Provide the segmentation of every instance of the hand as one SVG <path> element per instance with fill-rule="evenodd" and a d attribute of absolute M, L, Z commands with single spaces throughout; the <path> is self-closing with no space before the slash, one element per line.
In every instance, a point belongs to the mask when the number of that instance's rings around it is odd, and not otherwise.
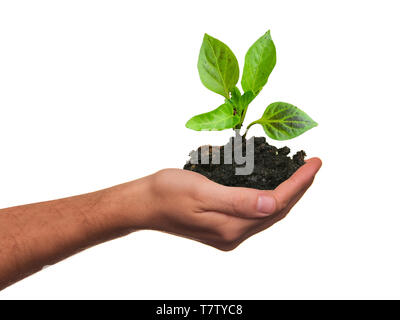
<path fill-rule="evenodd" d="M 321 165 L 321 161 L 315 158 L 308 161 L 289 179 L 272 191 L 267 191 L 245 188 L 226 187 L 213 182 L 194 172 L 176 169 L 167 169 L 143 178 L 106 189 L 95 192 L 67 198 L 8 208 L 0 210 L 0 290 L 5 287 L 39 270 L 44 266 L 52 264 L 93 245 L 142 229 L 153 229 L 190 238 L 223 250 L 232 250 L 248 237 L 267 228 L 285 216 L 309 187 Z"/>
<path fill-rule="evenodd" d="M 286 216 L 291 209 L 311 185 L 315 176 L 322 164 L 320 159 L 312 158 L 296 171 L 291 178 L 284 182 L 272 191 L 265 191 L 247 188 L 229 187 L 223 186 L 213 182 L 200 174 L 189 171 L 177 169 L 168 169 L 162 170 L 149 177 L 151 188 L 153 208 L 147 220 L 147 228 L 166 232 L 199 241 L 225 251 L 233 249 L 249 237 L 269 227 Z"/>

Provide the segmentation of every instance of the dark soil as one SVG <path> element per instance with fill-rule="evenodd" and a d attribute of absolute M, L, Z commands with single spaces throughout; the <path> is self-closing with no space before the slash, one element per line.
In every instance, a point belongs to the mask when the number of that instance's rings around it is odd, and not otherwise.
<path fill-rule="evenodd" d="M 238 165 L 233 159 L 233 164 L 224 164 L 224 153 L 223 151 L 226 146 L 220 146 L 220 164 L 211 164 L 212 161 L 211 146 L 206 150 L 209 150 L 209 164 L 200 164 L 200 155 L 201 151 L 198 147 L 198 154 L 199 164 L 193 164 L 189 161 L 185 164 L 184 169 L 196 172 L 201 174 L 213 181 L 226 186 L 246 187 L 267 190 L 273 190 L 281 183 L 286 180 L 301 166 L 305 163 L 304 159 L 307 154 L 303 151 L 299 151 L 292 157 L 289 156 L 290 150 L 288 147 L 278 148 L 268 144 L 264 137 L 256 137 L 254 140 L 254 170 L 252 174 L 248 175 L 235 175 L 235 167 L 244 167 L 244 165 Z M 243 155 L 245 155 L 246 140 L 243 137 Z"/>

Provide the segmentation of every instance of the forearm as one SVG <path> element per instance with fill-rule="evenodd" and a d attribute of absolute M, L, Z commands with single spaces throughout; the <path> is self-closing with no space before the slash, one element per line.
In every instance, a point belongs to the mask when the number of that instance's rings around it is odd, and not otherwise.
<path fill-rule="evenodd" d="M 0 210 L 0 290 L 5 287 L 31 274 L 40 270 L 45 266 L 53 264 L 71 255 L 94 245 L 126 234 L 145 227 L 151 206 L 148 177 L 135 181 L 92 193 L 63 199 L 21 206 Z"/>

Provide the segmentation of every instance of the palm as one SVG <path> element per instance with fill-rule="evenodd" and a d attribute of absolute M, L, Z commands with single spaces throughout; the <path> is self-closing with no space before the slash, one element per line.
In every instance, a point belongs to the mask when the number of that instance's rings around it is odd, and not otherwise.
<path fill-rule="evenodd" d="M 197 173 L 179 169 L 166 169 L 156 174 L 156 185 L 162 198 L 162 215 L 167 221 L 162 221 L 162 230 L 168 232 L 181 235 L 213 246 L 223 250 L 230 250 L 252 235 L 269 227 L 286 216 L 291 209 L 303 195 L 312 183 L 315 175 L 322 163 L 317 157 L 309 160 L 289 179 L 273 190 L 260 190 L 245 188 L 222 186 Z M 275 200 L 275 209 L 268 214 L 262 213 L 257 210 L 257 199 L 261 196 L 269 197 Z"/>

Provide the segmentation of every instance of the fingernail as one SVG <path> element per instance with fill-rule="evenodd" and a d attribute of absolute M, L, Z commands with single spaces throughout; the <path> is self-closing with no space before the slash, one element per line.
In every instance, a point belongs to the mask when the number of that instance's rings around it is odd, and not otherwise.
<path fill-rule="evenodd" d="M 275 198 L 271 196 L 260 196 L 258 197 L 257 208 L 258 212 L 265 213 L 263 214 L 269 215 L 273 214 L 275 210 L 276 207 Z"/>

